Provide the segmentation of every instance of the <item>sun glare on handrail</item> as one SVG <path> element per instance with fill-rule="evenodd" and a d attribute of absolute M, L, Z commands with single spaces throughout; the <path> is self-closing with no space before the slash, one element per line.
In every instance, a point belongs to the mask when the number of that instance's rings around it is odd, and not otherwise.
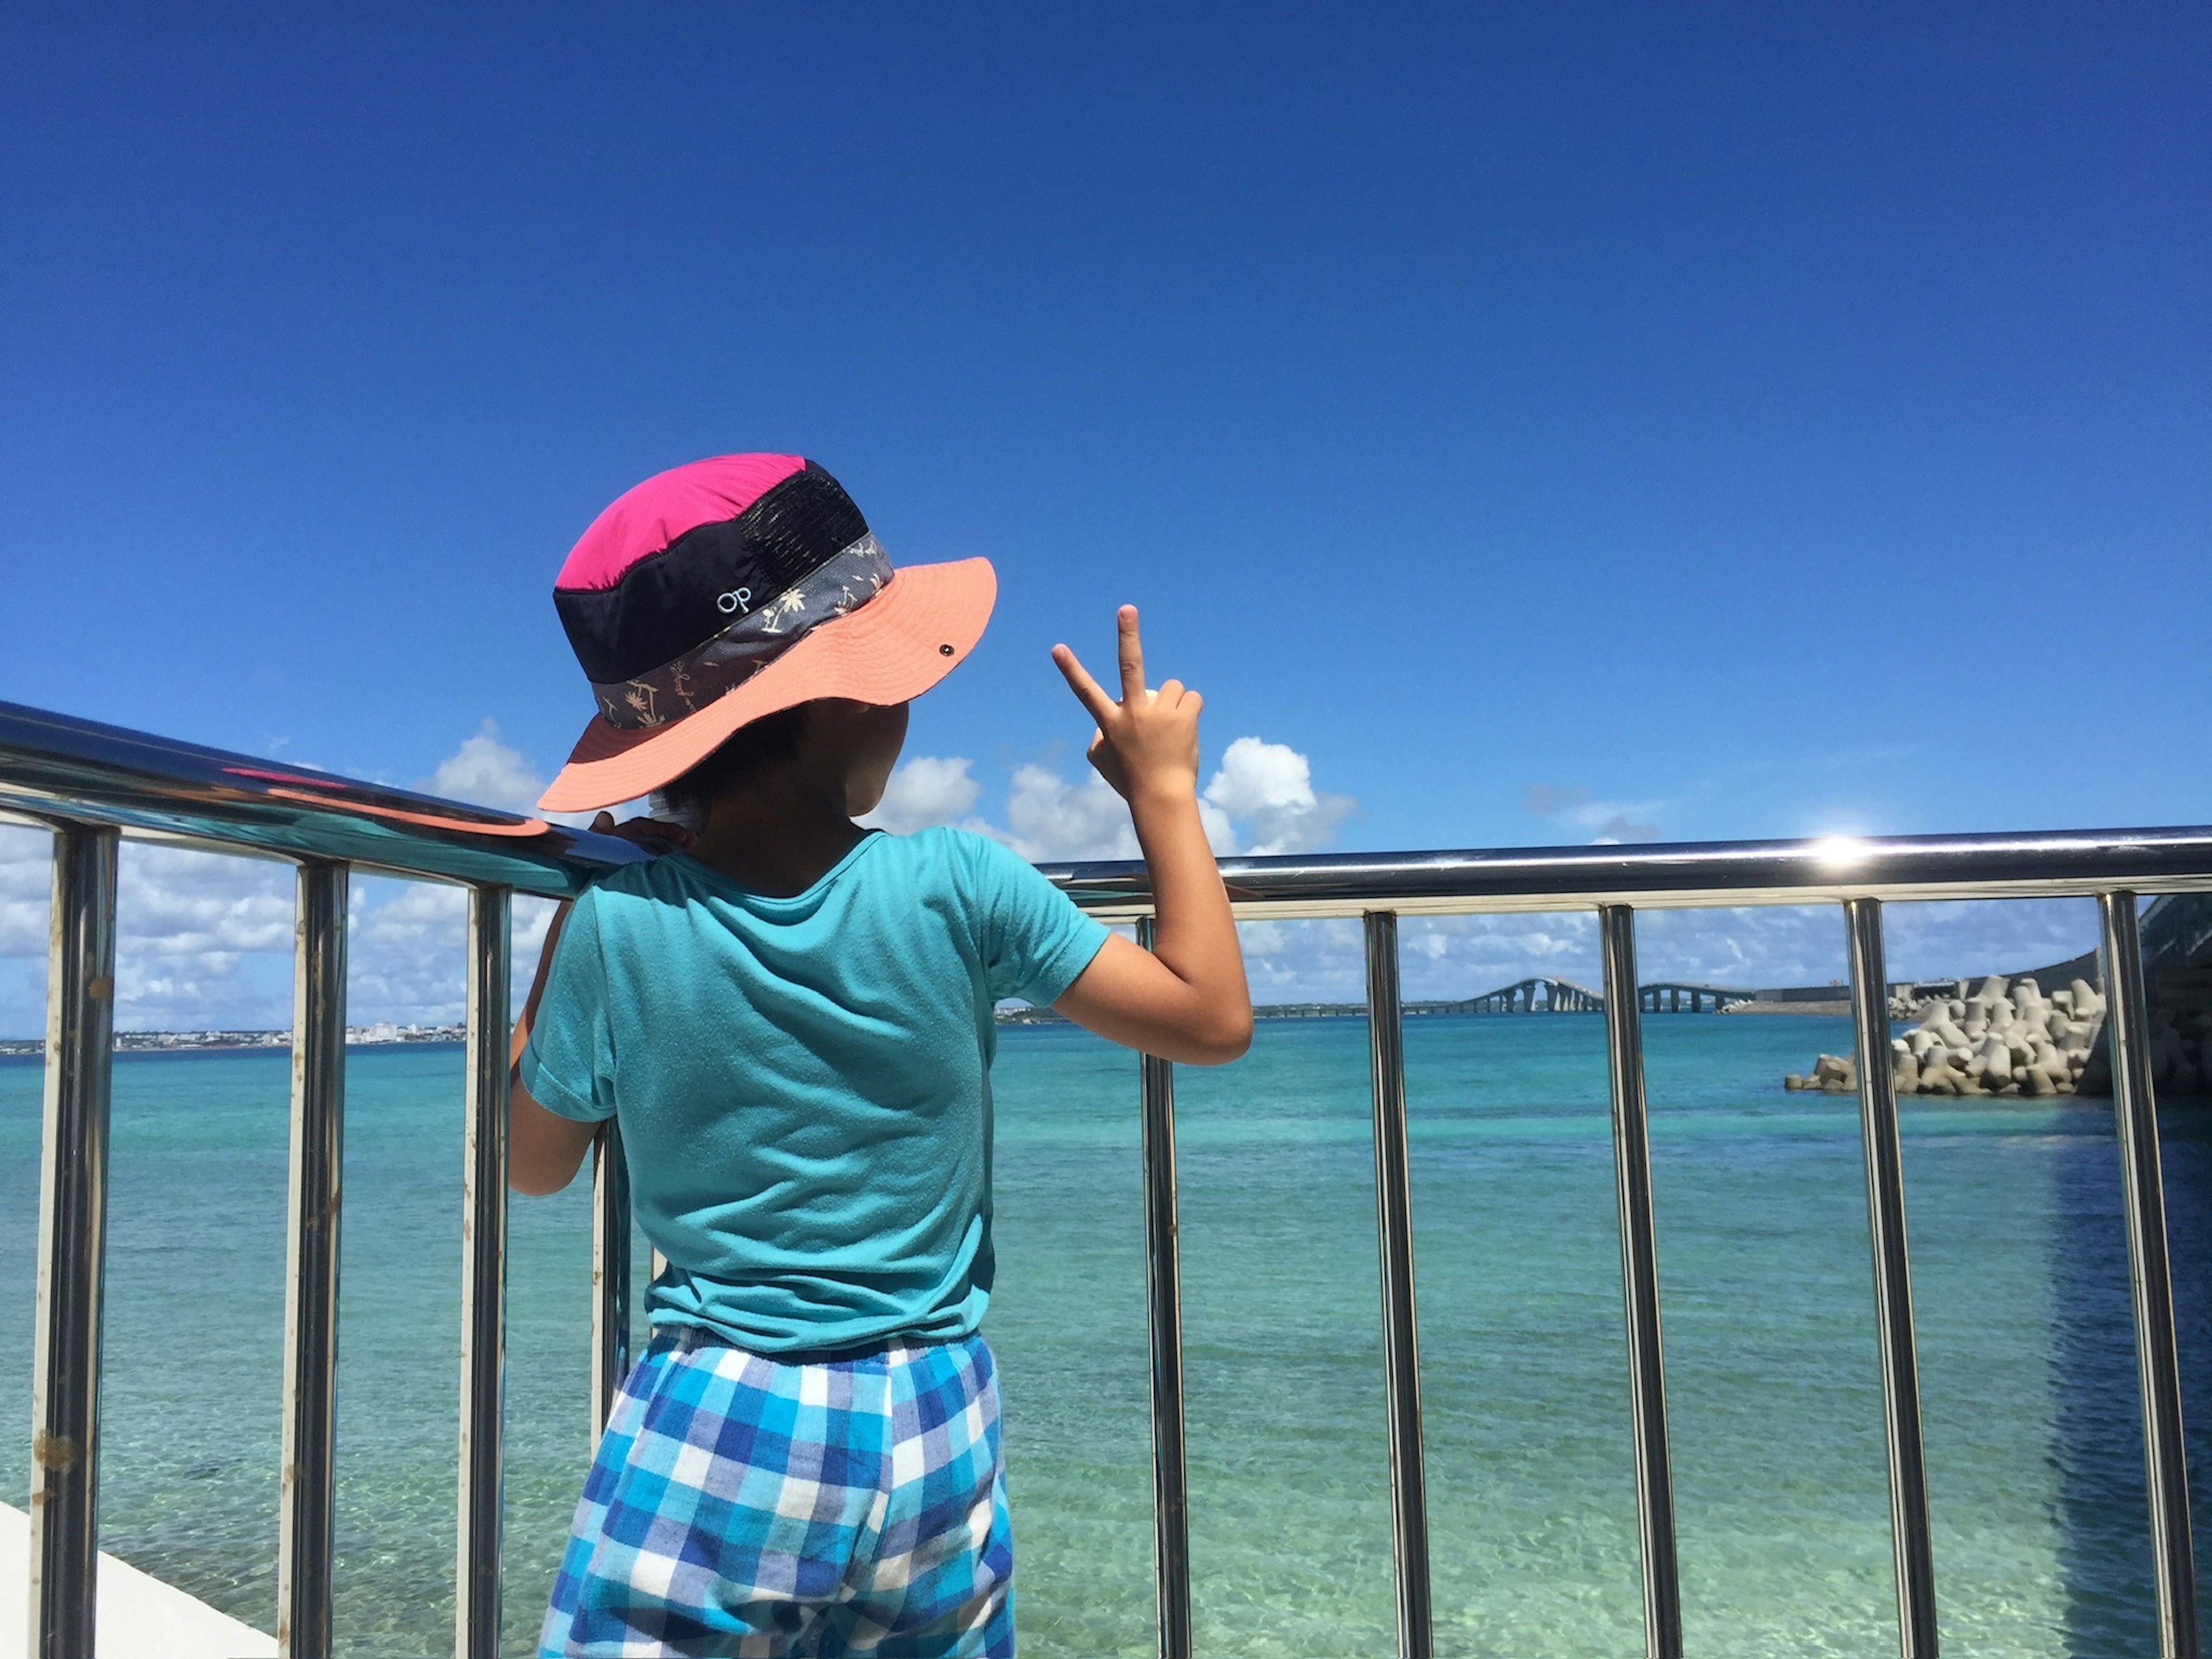
<path fill-rule="evenodd" d="M 1870 856 L 1872 849 L 1861 839 L 1850 836 L 1831 836 L 1814 842 L 1812 851 L 1814 858 L 1822 866 L 1841 872 L 1863 863 Z"/>

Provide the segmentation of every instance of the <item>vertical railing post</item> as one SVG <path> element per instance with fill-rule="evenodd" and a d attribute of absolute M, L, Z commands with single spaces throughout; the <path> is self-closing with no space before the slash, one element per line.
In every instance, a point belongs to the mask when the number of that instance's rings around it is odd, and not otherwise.
<path fill-rule="evenodd" d="M 1373 1126 L 1399 1637 L 1400 1659 L 1430 1659 L 1432 1650 L 1432 1621 L 1411 1218 L 1397 917 L 1393 912 L 1368 912 L 1364 917 L 1372 1085 Z"/>
<path fill-rule="evenodd" d="M 510 977 L 509 890 L 497 886 L 477 886 L 471 889 L 468 939 L 467 1068 L 464 1210 L 457 1620 L 457 1659 L 497 1659 L 501 1631 L 507 1146 L 507 1139 Z"/>
<path fill-rule="evenodd" d="M 594 1144 L 592 1282 L 593 1289 L 591 1440 L 594 1449 L 612 1411 L 614 1401 L 632 1365 L 630 1306 L 632 1214 L 625 1158 L 618 1127 L 611 1121 L 601 1130 Z"/>
<path fill-rule="evenodd" d="M 343 864 L 317 862 L 302 865 L 297 877 L 286 1319 L 287 1376 L 283 1404 L 278 1583 L 278 1649 L 286 1659 L 328 1659 L 333 1644 L 334 1470 L 345 1045 L 348 872 Z"/>
<path fill-rule="evenodd" d="M 1180 1298 L 1178 1212 L 1174 1127 L 1173 1067 L 1169 1061 L 1147 1054 L 1140 1056 L 1140 1112 L 1155 1502 L 1156 1583 L 1160 1659 L 1189 1659 L 1192 1644 L 1187 1470 Z M 1138 923 L 1139 943 L 1148 951 L 1154 946 L 1155 920 L 1147 916 Z"/>
<path fill-rule="evenodd" d="M 1881 902 L 1858 896 L 1844 901 L 1849 950 L 1881 1371 L 1884 1399 L 1900 1645 L 1902 1659 L 1935 1659 L 1938 1641 L 1898 1115 L 1895 1097 Z"/>
<path fill-rule="evenodd" d="M 1636 1468 L 1647 1659 L 1681 1659 L 1682 1634 L 1649 1143 L 1649 1133 L 1637 981 L 1634 913 L 1628 906 L 1604 906 L 1600 911 L 1617 1193 L 1630 1370 L 1632 1436 Z"/>
<path fill-rule="evenodd" d="M 2161 1654 L 2165 1659 L 2194 1659 L 2199 1650 L 2182 1406 L 2162 1186 L 2161 1164 L 2147 1029 L 2147 1007 L 2134 892 L 2121 890 L 2098 895 L 2107 1004 L 2106 1026 L 2122 1168 Z"/>
<path fill-rule="evenodd" d="M 95 1652 L 98 1519 L 99 1407 L 114 1001 L 118 830 L 65 824 L 54 832 L 41 1173 L 28 1554 L 32 1659 L 87 1659 Z"/>

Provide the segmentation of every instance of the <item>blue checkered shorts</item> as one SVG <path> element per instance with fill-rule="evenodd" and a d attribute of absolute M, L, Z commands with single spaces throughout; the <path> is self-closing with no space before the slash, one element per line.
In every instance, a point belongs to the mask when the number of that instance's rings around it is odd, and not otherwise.
<path fill-rule="evenodd" d="M 928 1346 L 899 1346 L 817 1363 L 780 1363 L 685 1327 L 659 1336 L 626 1381 L 585 1486 L 541 1638 L 540 1656 L 873 1656 L 890 1659 L 1012 1655 L 1012 1552 L 993 1357 L 980 1336 Z"/>

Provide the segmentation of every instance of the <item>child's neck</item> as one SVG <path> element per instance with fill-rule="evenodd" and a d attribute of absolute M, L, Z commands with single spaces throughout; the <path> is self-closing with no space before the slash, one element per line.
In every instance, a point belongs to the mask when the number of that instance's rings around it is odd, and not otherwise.
<path fill-rule="evenodd" d="M 866 833 L 848 817 L 843 779 L 811 776 L 795 767 L 777 767 L 764 771 L 713 801 L 706 828 L 688 850 L 694 858 L 750 890 L 771 896 L 791 896 L 805 891 L 842 860 Z"/>

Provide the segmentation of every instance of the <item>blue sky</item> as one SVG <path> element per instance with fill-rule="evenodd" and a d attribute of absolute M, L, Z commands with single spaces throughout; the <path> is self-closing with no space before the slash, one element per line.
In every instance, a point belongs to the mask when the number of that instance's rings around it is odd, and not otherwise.
<path fill-rule="evenodd" d="M 0 34 L 1 697 L 401 782 L 547 776 L 590 708 L 548 598 L 563 551 L 611 495 L 661 466 L 731 448 L 799 450 L 840 475 L 898 561 L 988 554 L 1003 597 L 984 649 L 918 708 L 908 753 L 945 762 L 912 810 L 979 818 L 1045 853 L 1111 839 L 1076 775 L 1085 726 L 1045 656 L 1058 637 L 1103 657 L 1116 601 L 1145 606 L 1152 660 L 1208 694 L 1209 775 L 1245 737 L 1259 760 L 1223 780 L 1235 844 L 1384 848 L 2204 821 L 2207 541 L 2212 511 L 2212 155 L 2203 115 L 2212 26 L 2201 9 L 1578 7 L 575 10 L 9 14 Z M 238 921 L 144 936 L 155 957 L 242 957 L 203 991 L 135 1005 L 146 1022 L 267 1006 L 283 978 Z M 17 875 L 0 900 L 0 1029 L 35 1024 L 36 860 L 15 841 Z M 2022 949 L 2039 921 L 1965 935 L 1960 951 Z"/>

